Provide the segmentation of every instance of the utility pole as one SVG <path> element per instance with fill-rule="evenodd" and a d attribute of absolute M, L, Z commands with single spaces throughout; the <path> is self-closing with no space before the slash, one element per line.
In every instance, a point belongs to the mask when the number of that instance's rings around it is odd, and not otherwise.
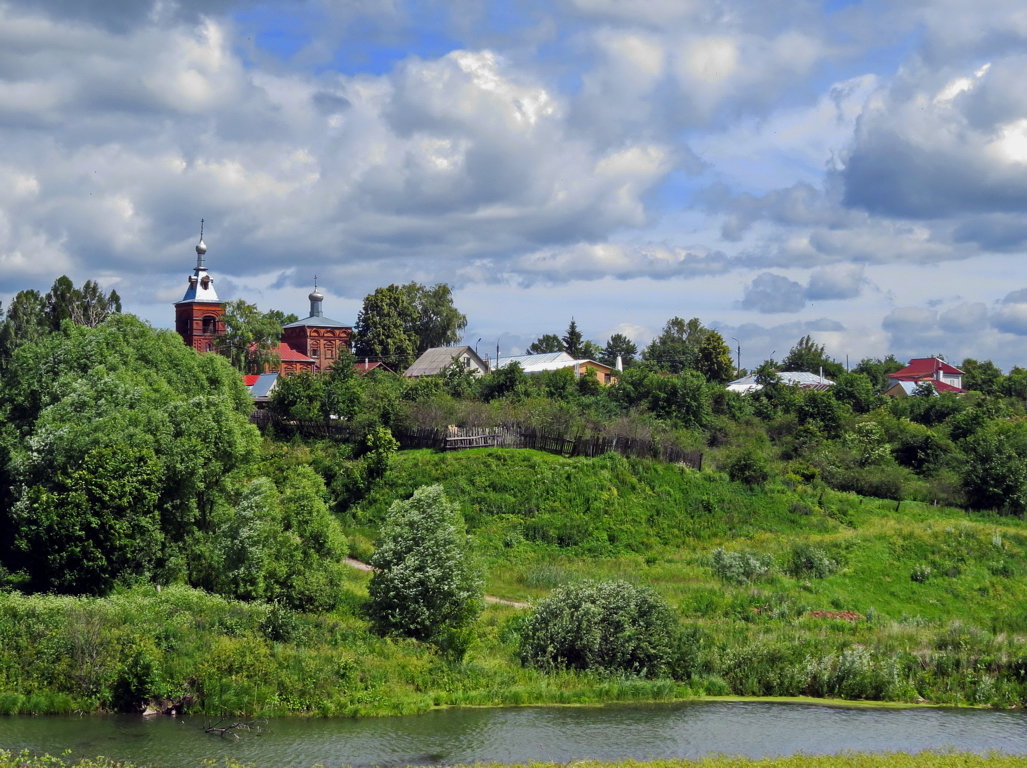
<path fill-rule="evenodd" d="M 737 347 L 736 348 L 737 352 L 736 363 L 736 377 L 740 375 L 741 367 L 741 362 L 740 341 L 735 337 L 728 337 L 737 342 L 736 343 Z"/>

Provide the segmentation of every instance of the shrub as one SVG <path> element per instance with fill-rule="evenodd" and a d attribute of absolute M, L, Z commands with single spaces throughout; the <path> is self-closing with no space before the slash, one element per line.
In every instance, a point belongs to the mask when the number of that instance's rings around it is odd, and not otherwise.
<path fill-rule="evenodd" d="M 483 608 L 483 587 L 481 577 L 471 565 L 466 552 L 466 539 L 458 510 L 445 496 L 440 485 L 419 488 L 409 500 L 394 502 L 382 528 L 380 544 L 370 561 L 375 570 L 369 586 L 369 615 L 379 634 L 398 634 L 434 643 L 452 656 L 462 657 L 471 638 L 466 630 Z"/>
<path fill-rule="evenodd" d="M 726 469 L 731 480 L 744 483 L 751 486 L 760 486 L 768 481 L 770 474 L 766 459 L 762 454 L 750 449 L 742 452 L 733 457 L 728 463 Z"/>
<path fill-rule="evenodd" d="M 810 577 L 815 578 L 824 578 L 836 572 L 839 565 L 833 560 L 821 549 L 806 543 L 798 543 L 792 548 L 786 570 L 788 574 L 796 578 Z"/>
<path fill-rule="evenodd" d="M 589 581 L 562 587 L 540 602 L 521 630 L 520 657 L 523 664 L 549 671 L 561 669 L 595 670 L 653 677 L 665 672 L 676 649 L 677 626 L 669 605 L 651 589 L 635 586 L 623 581 L 593 582 Z"/>
<path fill-rule="evenodd" d="M 712 553 L 712 567 L 715 574 L 724 581 L 735 583 L 747 583 L 767 576 L 773 571 L 774 565 L 773 558 L 768 555 L 743 551 L 735 552 L 726 551 L 722 548 L 717 548 Z"/>

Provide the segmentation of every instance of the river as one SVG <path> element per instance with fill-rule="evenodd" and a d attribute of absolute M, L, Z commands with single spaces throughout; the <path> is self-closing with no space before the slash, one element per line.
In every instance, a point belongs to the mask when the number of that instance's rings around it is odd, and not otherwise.
<path fill-rule="evenodd" d="M 763 757 L 801 752 L 825 754 L 843 751 L 919 751 L 930 749 L 1027 754 L 1027 713 L 960 709 L 884 709 L 753 702 L 693 702 L 689 703 L 593 707 L 531 707 L 504 709 L 447 709 L 416 716 L 358 720 L 282 718 L 268 721 L 237 739 L 205 734 L 203 718 L 148 718 L 125 716 L 58 717 L 0 717 L 0 747 L 58 754 L 68 749 L 74 757 L 110 756 L 114 759 L 167 768 L 197 768 L 204 759 L 232 758 L 255 768 L 306 767 L 434 765 L 482 762 L 570 761 L 575 759 L 694 758 L 714 753 Z"/>

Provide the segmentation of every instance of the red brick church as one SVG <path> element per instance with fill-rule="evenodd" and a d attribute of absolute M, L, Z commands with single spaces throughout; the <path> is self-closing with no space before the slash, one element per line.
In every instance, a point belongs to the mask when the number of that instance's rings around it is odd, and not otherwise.
<path fill-rule="evenodd" d="M 338 358 L 341 351 L 348 351 L 351 345 L 352 327 L 324 316 L 322 309 L 323 296 L 315 285 L 314 291 L 309 294 L 310 316 L 284 326 L 280 342 L 272 350 L 281 359 L 277 369 L 270 371 L 285 375 L 304 372 L 321 372 L 328 369 Z M 215 340 L 226 333 L 223 318 L 225 306 L 219 299 L 214 288 L 214 280 L 208 273 L 205 263 L 207 247 L 203 240 L 201 227 L 200 241 L 196 246 L 197 262 L 182 300 L 175 303 L 176 329 L 186 344 L 201 352 L 216 351 Z"/>

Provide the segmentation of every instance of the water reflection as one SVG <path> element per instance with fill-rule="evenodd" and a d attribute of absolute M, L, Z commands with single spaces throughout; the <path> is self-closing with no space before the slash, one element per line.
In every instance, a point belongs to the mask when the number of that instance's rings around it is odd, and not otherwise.
<path fill-rule="evenodd" d="M 792 704 L 699 702 L 686 704 L 592 707 L 444 710 L 420 716 L 364 720 L 278 719 L 269 721 L 262 730 L 233 739 L 203 733 L 203 719 L 146 719 L 131 717 L 64 718 L 0 718 L 0 747 L 59 753 L 68 748 L 77 757 L 102 755 L 161 768 L 195 768 L 205 759 L 233 759 L 252 766 L 364 766 L 447 765 L 488 761 L 507 762 L 637 759 L 690 758 L 719 753 L 759 757 L 797 753 L 834 753 L 844 751 L 916 751 L 947 748 L 981 753 L 994 750 L 1027 755 L 1027 713 L 941 709 L 877 710 Z"/>

